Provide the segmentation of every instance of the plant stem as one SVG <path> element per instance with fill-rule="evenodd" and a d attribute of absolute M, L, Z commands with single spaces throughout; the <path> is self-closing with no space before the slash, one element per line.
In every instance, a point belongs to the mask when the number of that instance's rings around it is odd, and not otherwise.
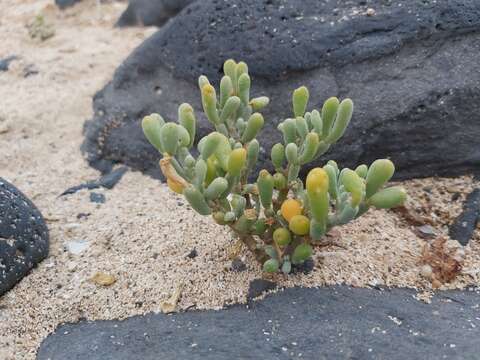
<path fill-rule="evenodd" d="M 236 233 L 239 238 L 247 247 L 254 255 L 256 259 L 259 263 L 263 265 L 263 264 L 267 259 L 268 261 L 268 256 L 263 249 L 257 247 L 257 243 L 253 237 L 254 236 L 248 235 L 240 234 Z"/>

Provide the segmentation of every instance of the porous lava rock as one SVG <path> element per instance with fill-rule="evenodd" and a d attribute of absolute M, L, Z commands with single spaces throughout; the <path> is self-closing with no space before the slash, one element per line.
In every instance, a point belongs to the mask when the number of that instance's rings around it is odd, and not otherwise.
<path fill-rule="evenodd" d="M 263 147 L 258 167 L 268 167 L 270 147 L 281 139 L 276 125 L 283 119 L 292 115 L 290 102 L 292 89 L 304 84 L 310 89 L 311 99 L 309 108 L 318 108 L 330 96 L 351 97 L 355 104 L 354 118 L 343 139 L 311 167 L 323 164 L 327 158 L 335 159 L 343 167 L 372 162 L 376 158 L 390 157 L 397 165 L 397 179 L 438 175 L 453 176 L 478 170 L 480 162 L 480 75 L 477 56 L 480 52 L 480 2 L 476 0 L 398 1 L 373 0 L 369 1 L 265 0 L 201 0 L 193 3 L 136 49 L 116 71 L 113 80 L 94 97 L 94 118 L 86 123 L 83 149 L 92 165 L 102 170 L 108 162 L 120 162 L 159 178 L 158 161 L 159 155 L 143 136 L 139 121 L 145 115 L 157 111 L 170 120 L 176 120 L 178 104 L 186 101 L 193 105 L 200 120 L 199 138 L 212 129 L 202 115 L 197 79 L 200 74 L 206 74 L 218 86 L 223 60 L 230 58 L 247 61 L 252 77 L 252 97 L 264 94 L 270 97 L 271 103 L 265 111 L 266 124 L 260 137 Z"/>
<path fill-rule="evenodd" d="M 18 282 L 34 267 L 48 255 L 49 235 L 47 227 L 40 212 L 30 200 L 15 187 L 4 179 L 0 178 L 0 296 L 10 289 Z"/>

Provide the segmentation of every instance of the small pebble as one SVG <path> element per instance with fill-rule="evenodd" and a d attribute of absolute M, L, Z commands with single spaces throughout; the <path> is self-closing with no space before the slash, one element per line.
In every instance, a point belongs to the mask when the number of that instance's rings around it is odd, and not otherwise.
<path fill-rule="evenodd" d="M 431 280 L 433 273 L 432 269 L 430 265 L 425 264 L 425 265 L 422 266 L 420 270 L 420 274 L 425 278 L 429 280 Z"/>
<path fill-rule="evenodd" d="M 15 60 L 19 58 L 18 57 L 14 55 L 12 55 L 0 60 L 0 71 L 8 71 L 10 63 Z"/>
<path fill-rule="evenodd" d="M 198 253 L 196 249 L 191 250 L 189 253 L 188 253 L 186 257 L 190 258 L 191 259 L 192 259 L 198 256 Z"/>
<path fill-rule="evenodd" d="M 90 201 L 96 203 L 105 203 L 106 199 L 104 194 L 93 192 L 91 192 L 90 195 Z"/>
<path fill-rule="evenodd" d="M 87 218 L 92 214 L 88 213 L 80 213 L 76 215 L 77 219 Z"/>
<path fill-rule="evenodd" d="M 74 255 L 79 255 L 89 247 L 89 245 L 88 241 L 84 240 L 74 240 L 74 241 L 67 242 L 65 246 L 67 251 Z"/>
<path fill-rule="evenodd" d="M 416 228 L 419 236 L 425 239 L 429 238 L 433 238 L 436 236 L 436 232 L 434 228 L 432 226 L 428 225 L 423 225 Z"/>
<path fill-rule="evenodd" d="M 234 259 L 233 260 L 231 264 L 231 270 L 235 272 L 241 272 L 246 270 L 247 268 L 247 267 L 243 261 L 239 258 L 238 257 Z"/>

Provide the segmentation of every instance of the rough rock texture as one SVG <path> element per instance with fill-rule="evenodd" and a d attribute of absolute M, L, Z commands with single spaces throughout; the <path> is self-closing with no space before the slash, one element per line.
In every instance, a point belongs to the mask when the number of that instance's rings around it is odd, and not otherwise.
<path fill-rule="evenodd" d="M 472 237 L 474 232 L 477 227 L 478 222 L 480 218 L 480 189 L 476 188 L 473 192 L 468 195 L 464 205 L 462 213 L 458 216 L 454 223 L 450 226 L 449 233 L 451 238 L 459 241 L 462 245 L 466 245 Z"/>
<path fill-rule="evenodd" d="M 345 166 L 372 162 L 375 158 L 391 157 L 397 165 L 399 178 L 421 177 L 435 175 L 456 175 L 477 169 L 480 162 L 480 148 L 477 143 L 480 132 L 480 75 L 477 55 L 480 50 L 480 2 L 475 0 L 399 1 L 354 1 L 234 0 L 227 2 L 216 0 L 207 0 L 194 3 L 135 50 L 117 70 L 113 79 L 94 99 L 95 118 L 85 125 L 86 140 L 83 147 L 92 165 L 102 170 L 105 160 L 124 163 L 158 177 L 158 154 L 145 140 L 139 124 L 141 117 L 152 112 L 159 112 L 169 119 L 176 119 L 177 107 L 184 100 L 201 109 L 196 80 L 199 74 L 206 74 L 218 84 L 221 66 L 224 60 L 231 57 L 248 62 L 253 79 L 253 96 L 264 94 L 271 98 L 271 104 L 265 112 L 267 124 L 262 136 L 265 151 L 260 160 L 265 160 L 270 148 L 281 137 L 275 128 L 280 119 L 291 116 L 290 103 L 291 91 L 304 83 L 311 89 L 311 107 L 319 107 L 328 96 L 351 97 L 356 104 L 354 118 L 345 136 L 327 155 Z M 203 117 L 199 136 L 205 135 L 209 127 Z M 367 8 L 374 8 L 375 15 L 367 15 Z"/>
<path fill-rule="evenodd" d="M 48 255 L 48 230 L 41 214 L 32 202 L 28 199 L 16 188 L 5 180 L 0 177 L 0 296 L 10 289 L 19 281 L 34 267 Z"/>
<path fill-rule="evenodd" d="M 414 299 L 414 291 L 403 289 L 377 290 L 343 287 L 313 289 L 296 288 L 289 289 L 247 306 L 234 306 L 222 311 L 193 311 L 171 315 L 155 314 L 131 318 L 124 321 L 107 321 L 85 322 L 61 326 L 43 342 L 38 353 L 38 360 L 73 359 L 77 360 L 184 359 L 209 359 L 213 360 L 238 359 L 396 359 L 477 359 L 480 351 L 478 309 L 478 293 L 453 291 L 439 293 L 429 305 Z"/>
<path fill-rule="evenodd" d="M 130 0 L 127 9 L 122 14 L 117 22 L 116 26 L 132 26 L 136 25 L 155 26 L 162 26 L 172 17 L 179 13 L 182 9 L 194 1 L 195 0 Z"/>

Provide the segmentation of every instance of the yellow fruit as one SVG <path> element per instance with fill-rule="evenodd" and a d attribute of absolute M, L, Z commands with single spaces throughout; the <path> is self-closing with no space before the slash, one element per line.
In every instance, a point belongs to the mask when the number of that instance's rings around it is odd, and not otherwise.
<path fill-rule="evenodd" d="M 308 173 L 306 181 L 306 188 L 309 193 L 320 193 L 327 192 L 329 187 L 329 180 L 327 172 L 322 168 L 314 168 Z"/>
<path fill-rule="evenodd" d="M 298 200 L 292 199 L 287 199 L 282 203 L 281 208 L 281 213 L 284 218 L 288 221 L 293 217 L 302 213 L 302 209 L 301 204 Z"/>
<path fill-rule="evenodd" d="M 183 185 L 168 178 L 167 179 L 167 184 L 170 189 L 175 192 L 182 195 L 184 187 Z"/>
<path fill-rule="evenodd" d="M 307 235 L 309 232 L 310 226 L 310 222 L 309 220 L 306 216 L 302 215 L 294 215 L 296 216 L 292 217 L 289 223 L 289 227 L 291 231 L 297 235 Z"/>

